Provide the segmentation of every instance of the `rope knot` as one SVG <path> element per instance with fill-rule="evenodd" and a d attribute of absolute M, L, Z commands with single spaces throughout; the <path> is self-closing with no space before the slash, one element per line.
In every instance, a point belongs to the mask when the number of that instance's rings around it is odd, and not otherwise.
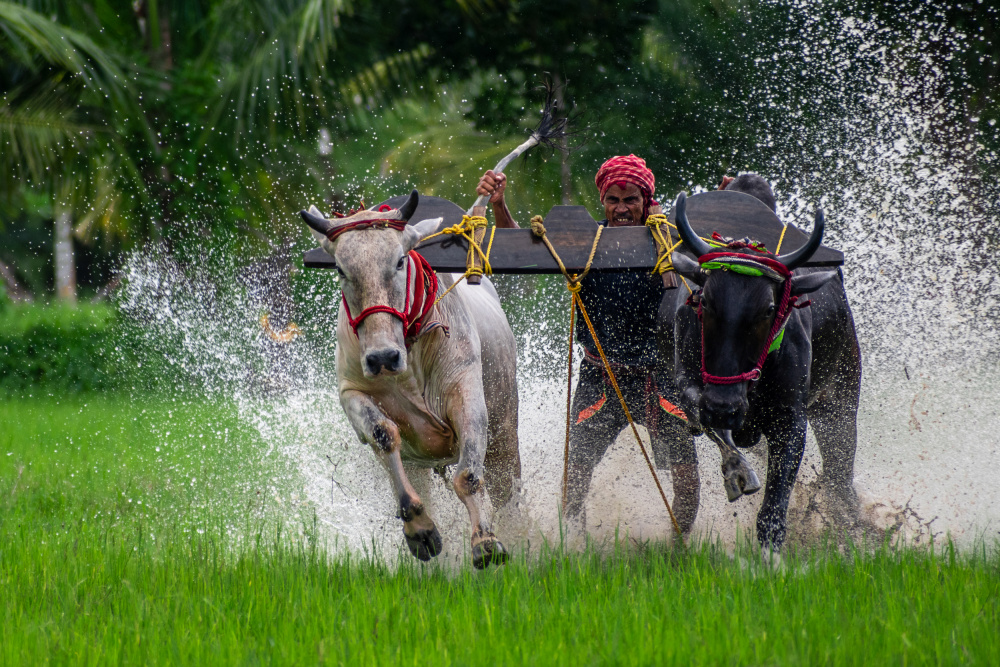
<path fill-rule="evenodd" d="M 531 218 L 530 223 L 531 231 L 535 236 L 544 237 L 547 232 L 543 223 L 543 217 L 540 215 L 536 215 Z"/>
<path fill-rule="evenodd" d="M 462 220 L 458 223 L 428 236 L 422 239 L 421 243 L 425 243 L 431 239 L 443 235 L 452 235 L 459 236 L 465 239 L 469 246 L 467 261 L 467 269 L 460 279 L 456 280 L 449 288 L 439 295 L 434 303 L 437 304 L 463 280 L 471 276 L 493 275 L 489 259 L 496 227 L 492 228 L 487 247 L 485 253 L 480 245 L 488 225 L 487 219 L 483 216 L 463 215 Z M 481 266 L 477 266 L 474 260 L 477 256 L 481 262 Z"/>
<path fill-rule="evenodd" d="M 473 230 L 477 228 L 485 228 L 487 225 L 487 219 L 483 216 L 477 216 L 463 215 L 462 221 L 460 225 L 463 229 L 463 231 L 468 230 Z"/>
<path fill-rule="evenodd" d="M 674 245 L 668 228 L 665 237 L 663 231 L 663 226 L 669 224 L 666 214 L 652 214 L 647 217 L 645 224 L 650 231 L 657 249 L 657 261 L 651 273 L 661 274 L 674 270 L 671 255 L 682 243 L 680 240 Z"/>

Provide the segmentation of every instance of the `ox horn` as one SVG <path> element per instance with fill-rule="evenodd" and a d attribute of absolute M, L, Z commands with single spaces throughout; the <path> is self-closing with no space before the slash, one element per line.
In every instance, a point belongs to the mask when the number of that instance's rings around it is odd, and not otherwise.
<path fill-rule="evenodd" d="M 418 192 L 415 188 L 411 193 L 408 200 L 398 209 L 400 217 L 400 219 L 408 221 L 413 215 L 419 202 L 419 196 Z"/>
<path fill-rule="evenodd" d="M 303 210 L 299 213 L 308 226 L 322 235 L 327 236 L 329 231 L 333 228 L 333 224 L 322 216 L 321 212 L 314 206 L 310 206 L 309 210 Z"/>
<path fill-rule="evenodd" d="M 797 250 L 784 255 L 778 256 L 777 259 L 791 271 L 805 264 L 811 257 L 821 244 L 825 226 L 824 215 L 821 209 L 817 209 L 814 226 L 811 235 L 805 244 Z"/>
<path fill-rule="evenodd" d="M 701 239 L 693 230 L 686 215 L 686 195 L 683 191 L 678 194 L 675 205 L 675 217 L 679 235 L 684 242 L 694 253 L 696 257 L 700 257 L 712 251 L 712 247 Z"/>

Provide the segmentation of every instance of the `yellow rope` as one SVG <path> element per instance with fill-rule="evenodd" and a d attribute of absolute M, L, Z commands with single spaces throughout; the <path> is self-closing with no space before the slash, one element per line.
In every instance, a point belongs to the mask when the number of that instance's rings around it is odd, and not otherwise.
<path fill-rule="evenodd" d="M 567 282 L 567 288 L 571 294 L 571 331 L 573 309 L 578 307 L 587 325 L 593 340 L 641 451 L 645 459 L 671 520 L 676 534 L 681 536 L 681 530 L 663 490 L 651 460 L 640 437 L 610 364 L 606 357 L 579 293 L 582 288 L 582 278 L 589 272 L 604 227 L 599 225 L 584 272 L 570 276 L 563 262 L 546 236 L 541 215 L 531 218 L 531 228 L 533 233 L 541 238 L 557 263 Z M 568 459 L 569 427 L 571 418 L 570 403 L 568 398 L 566 447 L 564 453 L 563 499 L 565 504 L 568 481 Z M 571 337 L 570 342 L 570 376 L 572 371 L 571 359 L 573 342 Z"/>
<path fill-rule="evenodd" d="M 491 229 L 490 233 L 490 237 L 487 248 L 486 253 L 486 257 L 487 261 L 490 256 L 491 256 L 491 252 L 493 241 L 497 227 L 494 225 Z M 490 274 L 492 274 L 492 269 L 490 269 Z"/>
<path fill-rule="evenodd" d="M 776 248 L 773 254 L 778 255 L 780 252 L 780 250 L 785 233 L 788 227 L 787 222 L 783 228 Z"/>
<path fill-rule="evenodd" d="M 464 279 L 471 275 L 492 275 L 492 269 L 489 259 L 495 233 L 496 226 L 492 227 L 488 246 L 485 254 L 475 239 L 475 231 L 488 225 L 484 216 L 475 216 L 463 215 L 461 222 L 430 235 L 421 240 L 421 245 L 432 238 L 446 234 L 450 234 L 460 236 L 466 240 L 469 246 L 469 252 L 467 260 L 467 269 L 460 278 L 453 283 L 450 287 L 435 300 L 435 306 L 453 289 Z M 473 262 L 474 253 L 478 254 L 482 262 L 482 268 L 475 266 Z"/>
<path fill-rule="evenodd" d="M 693 291 L 684 276 L 681 276 L 681 279 L 687 289 L 689 293 L 689 294 L 693 294 Z"/>
<path fill-rule="evenodd" d="M 649 229 L 657 246 L 658 256 L 652 272 L 659 274 L 674 270 L 671 256 L 674 251 L 682 245 L 682 241 L 673 243 L 669 228 L 666 239 L 662 232 L 661 225 L 677 228 L 669 222 L 666 215 L 661 213 L 648 216 L 645 224 Z"/>

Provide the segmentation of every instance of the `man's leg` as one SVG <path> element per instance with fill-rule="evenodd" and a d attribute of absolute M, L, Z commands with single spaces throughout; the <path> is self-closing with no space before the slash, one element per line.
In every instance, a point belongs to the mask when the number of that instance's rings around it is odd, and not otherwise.
<path fill-rule="evenodd" d="M 625 418 L 613 389 L 605 384 L 604 375 L 600 368 L 584 363 L 572 403 L 571 416 L 566 502 L 564 512 L 567 520 L 578 523 L 585 529 L 586 523 L 584 504 L 588 493 L 593 471 L 623 427 Z"/>
<path fill-rule="evenodd" d="M 700 480 L 693 437 L 687 427 L 686 416 L 678 406 L 678 393 L 671 383 L 658 382 L 653 385 L 654 391 L 648 395 L 649 408 L 646 426 L 649 431 L 655 464 L 660 471 L 669 467 L 674 494 L 671 506 L 682 533 L 688 534 L 696 518 L 700 499 Z"/>

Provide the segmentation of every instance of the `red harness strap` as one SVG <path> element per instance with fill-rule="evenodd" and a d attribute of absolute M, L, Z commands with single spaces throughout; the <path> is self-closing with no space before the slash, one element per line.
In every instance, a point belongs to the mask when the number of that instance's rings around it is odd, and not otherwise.
<path fill-rule="evenodd" d="M 391 228 L 399 231 L 403 231 L 407 224 L 407 220 L 385 219 L 377 218 L 379 219 L 364 219 L 353 221 L 349 223 L 334 227 L 327 232 L 327 237 L 331 242 L 347 231 L 378 227 Z"/>
<path fill-rule="evenodd" d="M 790 271 L 780 262 L 771 258 L 752 255 L 744 253 L 718 251 L 706 254 L 699 258 L 699 264 L 726 259 L 736 259 L 743 263 L 753 263 L 765 267 L 778 274 L 783 278 L 782 296 L 774 320 L 763 348 L 753 369 L 747 372 L 732 376 L 716 376 L 707 372 L 705 361 L 705 347 L 703 315 L 701 301 L 698 302 L 698 316 L 701 327 L 702 348 L 701 355 L 701 376 L 704 384 L 728 385 L 744 382 L 755 382 L 760 378 L 762 367 L 769 353 L 772 344 L 787 322 L 798 298 L 791 295 L 792 284 Z"/>
<path fill-rule="evenodd" d="M 375 313 L 384 312 L 399 318 L 403 322 L 405 338 L 407 347 L 418 336 L 423 325 L 423 318 L 432 309 L 438 290 L 438 280 L 436 274 L 425 258 L 415 251 L 411 251 L 408 255 L 405 299 L 403 311 L 387 305 L 376 305 L 363 309 L 356 318 L 352 316 L 345 296 L 342 295 L 342 302 L 350 325 L 356 337 L 358 336 L 358 328 L 364 319 Z M 405 221 L 399 221 L 405 226 Z"/>

